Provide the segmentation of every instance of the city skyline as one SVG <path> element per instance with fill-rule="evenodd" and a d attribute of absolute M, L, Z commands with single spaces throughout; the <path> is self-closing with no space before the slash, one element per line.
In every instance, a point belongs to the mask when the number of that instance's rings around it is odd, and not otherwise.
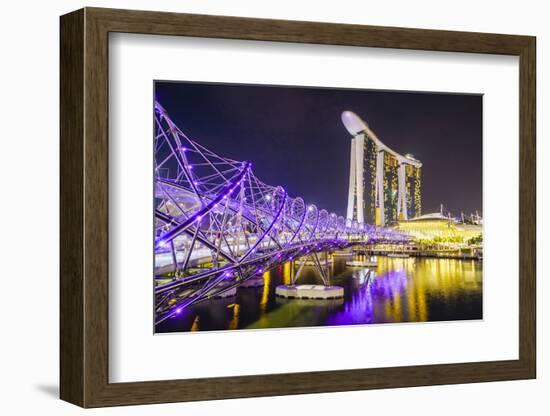
<path fill-rule="evenodd" d="M 301 195 L 307 202 L 344 216 L 346 208 L 351 140 L 340 119 L 341 111 L 350 110 L 362 115 L 367 123 L 385 143 L 403 154 L 410 153 L 423 161 L 422 184 L 422 213 L 438 211 L 441 204 L 456 215 L 482 212 L 481 178 L 482 166 L 482 96 L 468 95 L 367 90 L 357 90 L 228 84 L 173 82 L 155 82 L 155 96 L 191 138 L 199 138 L 205 146 L 235 159 L 251 161 L 259 177 L 269 183 L 284 186 L 290 195 Z"/>

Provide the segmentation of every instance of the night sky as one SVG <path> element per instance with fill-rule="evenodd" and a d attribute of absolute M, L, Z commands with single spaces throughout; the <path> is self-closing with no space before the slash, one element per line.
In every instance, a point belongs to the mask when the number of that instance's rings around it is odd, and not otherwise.
<path fill-rule="evenodd" d="M 482 95 L 470 95 L 383 91 L 351 89 L 339 89 L 172 82 L 155 82 L 155 96 L 182 131 L 192 139 L 223 157 L 252 161 L 255 174 L 265 183 L 283 186 L 290 196 L 302 196 L 306 203 L 314 203 L 320 208 L 345 216 L 349 176 L 350 138 L 339 117 L 344 110 L 351 110 L 360 116 L 386 145 L 401 154 L 411 153 L 422 162 L 422 213 L 438 211 L 440 204 L 457 216 L 462 210 L 466 214 L 482 209 Z"/>

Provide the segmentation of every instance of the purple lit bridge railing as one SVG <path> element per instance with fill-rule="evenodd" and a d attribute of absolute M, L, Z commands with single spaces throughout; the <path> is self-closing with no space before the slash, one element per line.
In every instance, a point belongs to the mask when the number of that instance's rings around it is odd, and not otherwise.
<path fill-rule="evenodd" d="M 281 186 L 266 185 L 253 174 L 252 164 L 219 156 L 188 137 L 177 127 L 160 104 L 155 102 L 155 320 L 156 324 L 180 313 L 186 307 L 223 294 L 281 264 L 299 258 L 306 258 L 315 265 L 324 283 L 329 284 L 327 261 L 320 254 L 368 242 L 374 236 L 386 239 L 400 238 L 391 231 L 353 222 L 347 222 L 343 217 L 306 203 L 299 197 L 290 197 Z"/>

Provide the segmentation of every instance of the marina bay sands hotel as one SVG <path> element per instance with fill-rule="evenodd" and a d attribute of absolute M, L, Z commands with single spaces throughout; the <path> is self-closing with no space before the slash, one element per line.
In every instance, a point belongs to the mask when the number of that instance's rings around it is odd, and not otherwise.
<path fill-rule="evenodd" d="M 361 118 L 351 111 L 344 111 L 341 116 L 343 124 L 352 136 L 351 145 L 349 186 L 347 212 L 347 221 L 365 222 L 379 226 L 386 226 L 401 221 L 410 219 L 421 215 L 421 171 L 422 163 L 409 154 L 401 155 L 384 144 Z"/>

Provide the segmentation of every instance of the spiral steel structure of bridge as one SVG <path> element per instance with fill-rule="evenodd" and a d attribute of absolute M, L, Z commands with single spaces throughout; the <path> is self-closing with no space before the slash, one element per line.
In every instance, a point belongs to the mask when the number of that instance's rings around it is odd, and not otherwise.
<path fill-rule="evenodd" d="M 329 284 L 326 258 L 319 255 L 366 242 L 376 234 L 377 239 L 397 240 L 405 238 L 402 234 L 386 229 L 378 229 L 356 220 L 346 222 L 345 218 L 305 202 L 301 197 L 290 197 L 283 187 L 265 184 L 254 175 L 252 162 L 235 160 L 218 155 L 186 136 L 175 124 L 161 105 L 156 101 L 155 106 L 155 290 L 155 324 L 181 313 L 185 307 L 219 296 L 278 265 L 301 258 L 315 265 L 324 283 Z"/>

